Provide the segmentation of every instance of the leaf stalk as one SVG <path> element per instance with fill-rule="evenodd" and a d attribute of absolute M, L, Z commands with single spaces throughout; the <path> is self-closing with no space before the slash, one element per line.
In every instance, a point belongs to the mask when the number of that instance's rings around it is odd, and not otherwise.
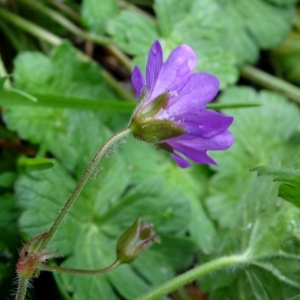
<path fill-rule="evenodd" d="M 181 287 L 210 273 L 221 269 L 227 267 L 239 265 L 249 262 L 248 254 L 246 253 L 239 255 L 234 255 L 221 257 L 208 262 L 186 272 L 157 287 L 135 300 L 156 300 L 160 298 L 173 292 Z"/>

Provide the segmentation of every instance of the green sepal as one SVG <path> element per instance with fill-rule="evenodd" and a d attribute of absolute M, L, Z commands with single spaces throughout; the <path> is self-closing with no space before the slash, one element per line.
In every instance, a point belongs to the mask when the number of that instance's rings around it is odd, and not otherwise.
<path fill-rule="evenodd" d="M 134 116 L 134 118 L 139 120 L 140 119 L 149 118 L 157 114 L 161 109 L 166 107 L 169 99 L 169 94 L 167 93 L 163 93 L 150 102 L 150 103 L 139 109 L 139 106 Z"/>
<path fill-rule="evenodd" d="M 168 120 L 153 120 L 133 120 L 130 126 L 131 131 L 134 137 L 143 141 L 150 143 L 158 143 L 165 140 L 175 137 L 179 136 L 185 133 L 185 129 L 178 125 Z"/>

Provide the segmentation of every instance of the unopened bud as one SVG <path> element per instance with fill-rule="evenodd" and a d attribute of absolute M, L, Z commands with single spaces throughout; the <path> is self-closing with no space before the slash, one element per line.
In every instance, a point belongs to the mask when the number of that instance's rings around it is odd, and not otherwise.
<path fill-rule="evenodd" d="M 122 233 L 118 239 L 116 248 L 117 256 L 118 260 L 122 263 L 130 263 L 137 258 L 140 253 L 149 247 L 154 243 L 159 243 L 160 239 L 153 231 L 154 224 L 141 224 L 140 217 L 138 217 L 131 226 Z"/>

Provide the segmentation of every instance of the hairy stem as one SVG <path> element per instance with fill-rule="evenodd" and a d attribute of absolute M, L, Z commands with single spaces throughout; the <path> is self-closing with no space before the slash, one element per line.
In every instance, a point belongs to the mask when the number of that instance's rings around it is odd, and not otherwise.
<path fill-rule="evenodd" d="M 27 288 L 29 281 L 29 279 L 26 279 L 21 277 L 20 279 L 19 277 L 19 282 L 17 291 L 16 295 L 15 300 L 24 300 L 26 295 Z"/>
<path fill-rule="evenodd" d="M 59 213 L 50 230 L 48 231 L 39 248 L 38 251 L 41 252 L 45 249 L 64 219 L 66 215 L 72 206 L 82 190 L 88 179 L 91 175 L 93 171 L 98 164 L 100 160 L 110 148 L 113 145 L 118 141 L 126 136 L 130 133 L 130 129 L 127 128 L 121 131 L 114 135 L 101 147 L 99 149 L 80 179 L 77 184 L 74 190 L 62 209 Z"/>
<path fill-rule="evenodd" d="M 138 300 L 154 300 L 159 299 L 164 296 L 191 282 L 212 272 L 226 267 L 238 265 L 247 263 L 248 259 L 246 254 L 241 254 L 243 255 L 238 255 L 226 256 L 215 259 L 197 267 L 178 276 L 163 284 L 155 288 L 137 299 Z"/>
<path fill-rule="evenodd" d="M 247 65 L 243 67 L 241 71 L 241 75 L 245 78 L 264 87 L 268 88 L 272 90 L 277 91 L 283 94 L 292 100 L 298 103 L 300 103 L 300 88 L 297 87 L 281 79 L 271 75 L 250 65 Z"/>
<path fill-rule="evenodd" d="M 102 269 L 93 270 L 77 269 L 67 268 L 50 265 L 43 265 L 40 269 L 40 270 L 45 271 L 55 272 L 72 274 L 81 275 L 95 275 L 104 274 L 109 272 L 116 268 L 120 265 L 120 261 L 118 260 L 117 259 L 114 263 L 107 267 Z"/>

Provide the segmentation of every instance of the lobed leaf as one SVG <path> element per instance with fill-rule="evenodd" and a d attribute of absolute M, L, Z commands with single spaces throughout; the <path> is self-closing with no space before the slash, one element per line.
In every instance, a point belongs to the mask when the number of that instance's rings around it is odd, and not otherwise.
<path fill-rule="evenodd" d="M 118 235 L 139 215 L 144 220 L 155 224 L 157 233 L 162 237 L 162 245 L 151 248 L 130 266 L 122 266 L 110 275 L 88 278 L 57 274 L 56 279 L 61 286 L 76 299 L 88 298 L 93 299 L 117 299 L 119 294 L 128 299 L 132 299 L 158 284 L 174 276 L 176 271 L 191 263 L 196 246 L 191 237 L 185 237 L 190 225 L 191 202 L 196 203 L 199 191 L 198 186 L 190 196 L 185 196 L 185 192 L 197 182 L 190 183 L 187 177 L 185 189 L 175 188 L 175 183 L 171 189 L 167 181 L 157 170 L 161 169 L 167 174 L 171 169 L 179 175 L 170 159 L 162 153 L 149 148 L 146 161 L 142 148 L 137 148 L 136 140 L 129 143 L 121 142 L 122 152 L 115 155 L 113 159 L 106 159 L 114 152 L 115 148 L 108 152 L 92 176 L 98 180 L 90 179 L 49 247 L 49 251 L 58 252 L 66 256 L 60 265 L 68 267 L 92 269 L 104 267 L 113 262 L 115 258 L 114 248 Z M 16 186 L 16 193 L 23 212 L 20 219 L 20 226 L 23 236 L 27 239 L 48 229 L 92 157 L 98 148 L 112 134 L 111 127 L 115 130 L 126 124 L 124 116 L 117 114 L 108 116 L 99 112 L 46 107 L 35 108 L 22 106 L 18 107 L 5 107 L 4 118 L 9 127 L 17 131 L 19 135 L 41 147 L 41 152 L 50 152 L 56 161 L 52 168 L 40 171 L 30 170 L 19 177 Z M 100 98 L 103 89 L 108 96 L 113 97 L 113 93 L 101 81 L 99 69 L 89 62 L 83 61 L 68 44 L 57 47 L 51 58 L 30 53 L 26 54 L 26 61 L 22 56 L 17 58 L 15 72 L 16 86 L 34 94 L 42 92 L 59 97 L 67 97 Z M 31 62 L 37 70 L 44 68 L 44 74 L 39 77 L 33 72 L 24 72 Z M 63 75 L 57 80 L 57 67 Z M 62 65 L 63 60 L 68 62 L 68 66 Z M 174 249 L 179 253 L 173 258 Z M 206 214 L 202 209 L 200 218 Z M 136 282 L 133 289 L 132 281 Z"/>
<path fill-rule="evenodd" d="M 298 244 L 299 220 L 299 213 L 298 209 L 278 197 L 278 183 L 272 182 L 272 178 L 265 176 L 258 177 L 248 171 L 251 167 L 273 161 L 274 166 L 282 164 L 295 165 L 294 155 L 285 156 L 295 151 L 294 144 L 290 142 L 297 129 L 300 120 L 299 107 L 287 102 L 284 97 L 265 91 L 258 93 L 249 88 L 235 88 L 229 89 L 220 98 L 220 103 L 226 103 L 233 100 L 246 102 L 255 100 L 261 102 L 262 106 L 243 110 L 228 111 L 236 117 L 231 128 L 235 138 L 235 146 L 223 153 L 216 153 L 212 155 L 221 165 L 209 183 L 209 195 L 206 200 L 207 208 L 218 225 L 214 239 L 215 245 L 215 255 L 239 253 L 246 252 L 250 258 L 249 265 L 240 266 L 235 272 L 229 271 L 224 274 L 219 271 L 217 277 L 205 277 L 202 282 L 202 287 L 209 292 L 211 299 L 217 299 L 228 297 L 235 299 L 285 299 L 299 293 L 300 287 L 298 279 L 290 267 L 298 261 L 300 253 Z M 280 180 L 294 180 L 279 169 L 269 169 L 263 166 L 258 172 L 272 172 Z"/>
<path fill-rule="evenodd" d="M 279 187 L 279 196 L 295 205 L 295 206 L 300 207 L 300 170 L 298 169 L 283 168 L 279 168 L 268 166 L 260 166 L 251 170 L 257 171 L 259 175 L 266 175 L 274 177 L 274 181 L 283 182 Z"/>

